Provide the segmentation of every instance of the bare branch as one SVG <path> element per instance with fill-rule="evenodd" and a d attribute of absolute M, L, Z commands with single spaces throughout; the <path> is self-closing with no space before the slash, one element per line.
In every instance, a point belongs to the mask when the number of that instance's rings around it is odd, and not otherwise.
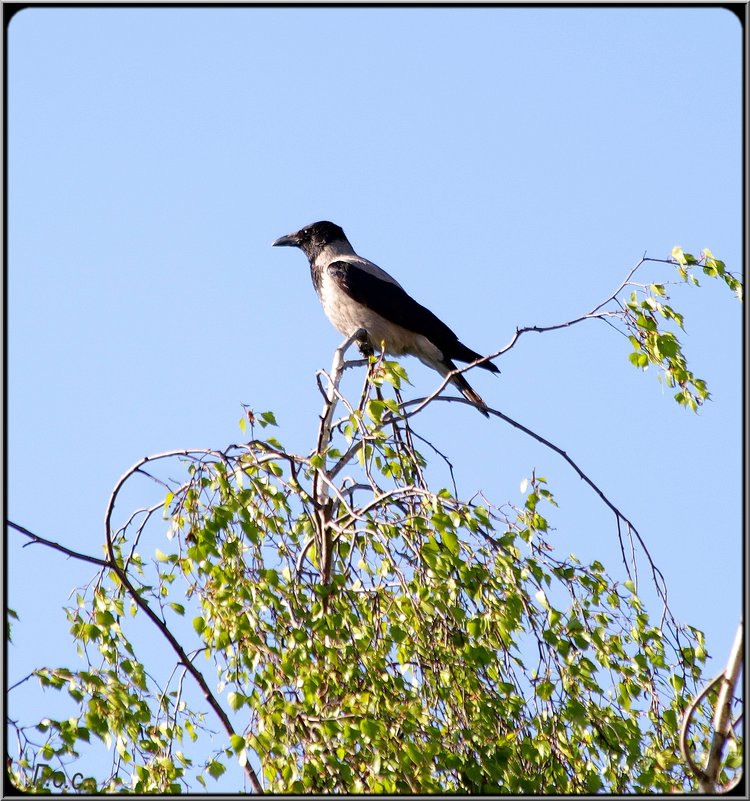
<path fill-rule="evenodd" d="M 15 529 L 32 540 L 32 542 L 26 544 L 41 544 L 63 553 L 72 558 L 94 564 L 100 567 L 106 568 L 110 566 L 109 561 L 78 552 L 68 548 L 58 543 L 35 534 L 24 527 L 9 520 L 7 520 L 8 526 Z"/>

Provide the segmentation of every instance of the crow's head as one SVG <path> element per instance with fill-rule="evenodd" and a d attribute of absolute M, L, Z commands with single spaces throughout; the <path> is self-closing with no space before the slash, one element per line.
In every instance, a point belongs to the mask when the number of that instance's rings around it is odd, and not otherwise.
<path fill-rule="evenodd" d="M 342 228 L 330 221 L 319 221 L 305 227 L 294 233 L 279 238 L 273 242 L 273 246 L 293 246 L 301 248 L 311 260 L 329 244 L 339 241 L 348 242 Z"/>

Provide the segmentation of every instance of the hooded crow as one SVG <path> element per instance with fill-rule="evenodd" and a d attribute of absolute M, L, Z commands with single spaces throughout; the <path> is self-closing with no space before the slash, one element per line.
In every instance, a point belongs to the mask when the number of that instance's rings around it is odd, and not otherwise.
<path fill-rule="evenodd" d="M 393 355 L 413 355 L 444 376 L 457 368 L 453 361 L 473 362 L 482 356 L 461 343 L 455 333 L 429 310 L 410 297 L 397 281 L 384 270 L 355 252 L 340 226 L 328 221 L 319 221 L 274 241 L 272 246 L 292 246 L 300 248 L 309 260 L 313 284 L 328 318 L 340 333 L 348 337 L 361 328 L 367 332 L 366 348 L 377 349 Z M 466 398 L 488 417 L 487 406 L 462 375 L 457 373 L 451 380 Z M 501 372 L 493 363 L 485 362 L 478 366 L 494 373 Z"/>

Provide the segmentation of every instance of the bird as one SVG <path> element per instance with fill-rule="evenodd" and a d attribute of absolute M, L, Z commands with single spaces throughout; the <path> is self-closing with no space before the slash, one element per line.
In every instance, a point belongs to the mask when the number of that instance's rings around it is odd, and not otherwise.
<path fill-rule="evenodd" d="M 271 246 L 290 246 L 300 248 L 308 258 L 313 283 L 326 315 L 335 328 L 346 337 L 351 337 L 361 328 L 367 333 L 367 339 L 359 344 L 363 353 L 373 353 L 375 349 L 395 356 L 412 355 L 444 377 L 456 369 L 455 361 L 472 362 L 483 357 L 459 341 L 458 336 L 431 311 L 414 300 L 390 274 L 372 262 L 357 254 L 340 226 L 326 220 L 313 223 L 295 232 L 276 239 Z M 485 417 L 489 417 L 487 405 L 461 374 L 455 374 L 450 379 L 458 389 Z M 477 365 L 493 373 L 500 373 L 499 368 L 488 360 Z"/>

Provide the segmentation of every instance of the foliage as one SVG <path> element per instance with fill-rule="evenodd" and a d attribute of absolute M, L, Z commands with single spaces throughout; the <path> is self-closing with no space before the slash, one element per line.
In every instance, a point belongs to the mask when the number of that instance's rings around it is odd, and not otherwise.
<path fill-rule="evenodd" d="M 674 331 L 665 329 L 664 323 L 673 322 L 684 332 L 684 317 L 668 304 L 669 297 L 664 283 L 652 283 L 634 288 L 624 307 L 624 319 L 634 351 L 630 356 L 631 362 L 637 367 L 646 369 L 650 363 L 661 370 L 660 376 L 669 387 L 680 387 L 674 397 L 677 402 L 695 411 L 709 396 L 705 381 L 696 377 L 688 368 L 680 343 Z M 723 262 L 714 258 L 710 250 L 704 250 L 698 258 L 686 253 L 679 247 L 674 247 L 672 257 L 682 281 L 699 286 L 698 280 L 690 269 L 699 265 L 707 276 L 722 278 L 729 288 L 742 300 L 742 286 L 738 279 L 728 272 Z"/>
<path fill-rule="evenodd" d="M 107 513 L 106 552 L 99 575 L 66 613 L 86 669 L 41 668 L 34 673 L 44 687 L 66 691 L 79 711 L 69 718 L 16 727 L 20 751 L 10 770 L 18 787 L 39 791 L 57 774 L 70 783 L 82 749 L 96 738 L 113 750 L 110 773 L 77 774 L 77 788 L 92 791 L 177 792 L 218 779 L 237 759 L 252 790 L 299 792 L 647 793 L 691 790 L 695 784 L 678 755 L 679 720 L 700 683 L 707 654 L 703 634 L 675 620 L 645 547 L 661 608 L 649 612 L 627 561 L 625 578 L 617 580 L 601 564 L 558 553 L 553 537 L 554 495 L 545 478 L 533 472 L 524 483 L 524 505 L 497 505 L 480 495 L 461 500 L 454 489 L 429 489 L 427 459 L 416 447 L 412 420 L 427 401 L 402 403 L 398 390 L 407 375 L 395 361 L 371 359 L 370 379 L 357 409 L 339 394 L 343 349 L 328 380 L 316 447 L 307 456 L 290 453 L 275 437 L 257 438 L 254 429 L 277 426 L 272 412 L 246 414 L 252 440 L 220 451 L 177 451 L 144 459 L 127 472 L 114 490 Z M 575 322 L 598 317 L 622 325 L 636 351 L 629 357 L 637 367 L 656 365 L 681 404 L 694 409 L 709 396 L 705 383 L 689 371 L 677 335 L 664 326 L 684 323 L 661 284 L 633 284 L 631 272 L 617 294 Z M 156 484 L 163 497 L 129 516 L 118 530 L 111 523 L 121 488 L 140 477 Z M 145 617 L 154 624 L 177 659 L 157 681 L 158 665 L 136 650 L 137 622 Z M 740 285 L 707 250 L 700 261 L 676 249 L 673 257 L 683 280 L 696 265 L 724 280 L 739 294 Z M 225 729 L 219 747 L 196 762 L 186 746 L 209 740 L 208 715 Z M 635 554 L 644 541 L 627 518 L 606 499 Z M 185 680 L 196 682 L 208 708 L 186 702 Z M 693 739 L 710 738 L 710 719 L 694 726 Z M 737 744 L 727 770 L 737 769 Z"/>

